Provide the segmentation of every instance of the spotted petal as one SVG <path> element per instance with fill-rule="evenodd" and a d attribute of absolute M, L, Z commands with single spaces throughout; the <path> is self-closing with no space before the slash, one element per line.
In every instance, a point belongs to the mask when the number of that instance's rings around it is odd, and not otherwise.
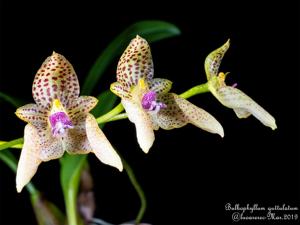
<path fill-rule="evenodd" d="M 71 100 L 79 96 L 79 85 L 78 81 L 77 76 L 72 66 L 68 60 L 63 56 L 57 53 L 53 52 L 53 54 L 46 59 L 40 68 L 35 76 L 32 88 L 33 97 L 35 101 L 38 105 L 43 107 L 49 110 L 53 99 L 59 99 L 62 103 L 66 109 L 69 105 Z"/>
<path fill-rule="evenodd" d="M 67 108 L 68 112 L 68 115 L 72 121 L 74 123 L 82 121 L 85 121 L 86 116 L 88 112 L 89 112 L 97 105 L 98 101 L 98 99 L 94 97 L 90 96 L 80 96 L 80 97 L 72 101 L 72 105 L 71 106 Z"/>
<path fill-rule="evenodd" d="M 158 94 L 165 94 L 169 92 L 172 86 L 172 82 L 166 79 L 158 78 L 154 78 L 148 82 L 149 88 L 151 90 L 157 93 Z"/>
<path fill-rule="evenodd" d="M 46 112 L 35 104 L 28 104 L 18 108 L 16 112 L 16 115 L 22 120 L 35 126 L 46 126 L 47 124 L 47 116 Z"/>
<path fill-rule="evenodd" d="M 86 119 L 87 115 L 85 115 L 84 119 L 73 124 L 75 128 L 69 129 L 68 130 L 66 136 L 62 141 L 63 141 L 63 146 L 64 150 L 68 152 L 70 154 L 86 154 L 90 152 L 92 152 L 92 147 L 91 147 L 87 137 L 86 130 Z"/>
<path fill-rule="evenodd" d="M 212 133 L 216 133 L 223 137 L 224 133 L 223 129 L 220 123 L 211 115 L 204 110 L 194 105 L 188 101 L 173 93 L 170 93 L 165 95 L 160 96 L 160 100 L 166 104 L 167 108 L 163 109 L 159 112 L 157 116 L 156 123 L 162 128 L 168 130 L 175 128 L 179 128 L 189 123 L 190 123 L 202 129 Z"/>
<path fill-rule="evenodd" d="M 129 98 L 131 97 L 130 90 L 129 88 L 124 87 L 121 83 L 117 82 L 115 82 L 110 85 L 110 89 L 113 93 L 121 98 Z"/>
<path fill-rule="evenodd" d="M 16 186 L 18 193 L 19 191 L 20 193 L 23 188 L 31 179 L 35 174 L 41 161 L 39 158 L 39 141 L 38 143 L 39 138 L 38 133 L 34 126 L 30 124 L 27 124 L 24 131 L 24 144 L 22 149 L 20 158 L 18 164 L 16 179 Z"/>
<path fill-rule="evenodd" d="M 122 103 L 127 113 L 128 117 L 128 118 L 131 122 L 135 124 L 136 127 L 137 137 L 138 142 L 142 150 L 147 154 L 149 150 L 153 144 L 155 138 L 151 119 L 141 106 L 141 105 L 134 102 L 126 99 L 122 99 Z"/>
<path fill-rule="evenodd" d="M 116 168 L 120 171 L 122 171 L 123 167 L 122 162 L 119 156 L 113 148 L 112 146 L 102 131 L 98 126 L 97 122 L 93 115 L 89 114 L 88 114 L 86 118 L 86 132 L 88 140 L 93 150 L 93 151 L 99 160 L 105 164 L 107 164 Z"/>
<path fill-rule="evenodd" d="M 273 116 L 272 116 L 265 110 L 253 100 L 239 89 L 228 86 L 224 86 L 224 87 L 219 88 L 214 94 L 217 99 L 225 106 L 234 109 L 235 112 L 239 118 L 245 118 L 249 116 L 251 114 L 264 124 L 264 125 L 269 127 L 273 130 L 277 128 L 275 120 Z"/>
<path fill-rule="evenodd" d="M 228 40 L 224 45 L 210 53 L 206 58 L 205 61 L 205 70 L 207 78 L 207 80 L 210 80 L 213 76 L 217 76 L 218 74 L 220 64 L 223 57 L 228 49 L 230 45 L 230 40 Z"/>
<path fill-rule="evenodd" d="M 49 127 L 44 127 L 42 128 L 38 128 L 39 142 L 39 149 L 40 147 L 39 158 L 43 161 L 47 161 L 59 158 L 64 154 L 64 151 L 62 141 L 63 137 L 53 137 Z"/>
<path fill-rule="evenodd" d="M 118 64 L 117 71 L 117 80 L 120 84 L 126 88 L 130 88 L 133 85 L 137 85 L 139 78 L 149 79 L 153 79 L 153 66 L 152 57 L 149 44 L 148 45 L 147 41 L 139 36 L 136 36 L 130 43 L 121 57 Z"/>

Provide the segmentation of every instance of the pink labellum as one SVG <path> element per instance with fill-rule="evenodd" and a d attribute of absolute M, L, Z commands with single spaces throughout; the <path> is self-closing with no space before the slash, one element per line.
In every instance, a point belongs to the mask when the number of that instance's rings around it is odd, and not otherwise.
<path fill-rule="evenodd" d="M 73 127 L 73 125 L 71 121 L 67 115 L 63 112 L 58 112 L 49 116 L 49 119 L 51 126 L 52 135 L 55 137 L 59 136 L 64 134 L 66 129 L 74 128 Z"/>

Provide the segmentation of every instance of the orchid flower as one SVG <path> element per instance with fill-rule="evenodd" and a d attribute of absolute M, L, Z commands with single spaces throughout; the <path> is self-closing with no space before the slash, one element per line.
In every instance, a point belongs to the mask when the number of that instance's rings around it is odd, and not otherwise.
<path fill-rule="evenodd" d="M 90 96 L 83 96 L 79 97 L 79 85 L 76 73 L 68 60 L 63 56 L 57 53 L 53 52 L 53 54 L 45 60 L 35 76 L 32 88 L 32 93 L 36 104 L 28 104 L 17 109 L 16 114 L 18 117 L 28 123 L 25 128 L 24 135 L 24 143 L 17 169 L 16 184 L 18 193 L 29 182 L 36 172 L 38 167 L 41 162 L 59 158 L 63 155 L 65 151 L 71 154 L 86 154 L 90 152 L 95 153 L 99 160 L 122 171 L 123 166 L 120 158 L 98 126 L 95 117 L 88 112 L 97 105 L 97 99 Z"/>
<path fill-rule="evenodd" d="M 120 59 L 117 69 L 117 82 L 111 84 L 111 91 L 121 98 L 122 105 L 123 105 L 130 121 L 135 124 L 136 128 L 138 142 L 142 150 L 147 153 L 153 144 L 155 138 L 153 130 L 158 130 L 160 127 L 167 130 L 178 128 L 190 123 L 209 132 L 218 134 L 223 137 L 223 129 L 219 122 L 211 115 L 202 109 L 197 107 L 188 101 L 173 93 L 169 93 L 173 82 L 166 79 L 157 78 L 153 78 L 153 63 L 150 48 L 146 40 L 138 36 L 132 40 Z"/>
<path fill-rule="evenodd" d="M 222 59 L 224 55 L 228 49 L 230 45 L 229 39 L 224 45 L 210 53 L 207 57 L 205 61 L 205 70 L 208 82 L 208 88 L 213 95 L 225 106 L 233 109 L 236 114 L 238 118 L 248 118 L 251 114 L 259 120 L 260 122 L 274 130 L 277 128 L 274 117 L 272 116 L 265 110 L 253 100 L 243 92 L 235 87 L 236 83 L 232 86 L 228 86 L 225 84 L 225 80 L 228 73 L 219 72 L 219 67 Z"/>

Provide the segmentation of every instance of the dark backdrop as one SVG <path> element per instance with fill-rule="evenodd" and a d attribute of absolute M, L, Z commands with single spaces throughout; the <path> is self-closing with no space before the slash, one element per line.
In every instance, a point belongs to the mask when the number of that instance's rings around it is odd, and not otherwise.
<path fill-rule="evenodd" d="M 70 2 L 41 1 L 34 3 L 27 1 L 1 1 L 1 70 L 0 90 L 9 94 L 23 98 L 27 103 L 32 102 L 31 89 L 33 77 L 43 60 L 54 50 L 66 56 L 74 66 L 81 83 L 96 58 L 110 41 L 129 25 L 140 20 L 149 19 L 167 20 L 178 26 L 182 32 L 181 36 L 151 44 L 156 77 L 164 77 L 174 81 L 173 91 L 180 93 L 196 84 L 205 81 L 203 63 L 207 54 L 231 38 L 231 46 L 222 63 L 222 71 L 231 71 L 229 82 L 238 82 L 239 87 L 259 103 L 276 118 L 278 129 L 274 131 L 264 126 L 253 117 L 246 120 L 239 120 L 232 110 L 225 108 L 210 94 L 192 97 L 191 101 L 214 115 L 222 124 L 225 130 L 225 139 L 210 134 L 190 125 L 177 130 L 156 132 L 156 141 L 149 154 L 145 155 L 137 146 L 134 125 L 125 120 L 108 124 L 104 130 L 105 134 L 131 164 L 147 196 L 148 206 L 144 221 L 156 224 L 232 224 L 231 213 L 225 210 L 225 203 L 245 205 L 250 204 L 258 204 L 265 207 L 284 204 L 299 207 L 299 5 L 280 4 L 273 1 L 264 4 L 248 2 L 238 3 L 233 2 L 219 3 L 215 1 L 197 4 L 188 1 L 178 2 L 127 1 L 123 3 L 98 1 Z M 89 157 L 94 178 L 97 204 L 96 216 L 115 223 L 126 221 L 133 219 L 138 209 L 139 203 L 136 195 L 126 176 L 100 163 L 93 155 Z M 26 191 L 16 194 L 14 174 L 0 162 L 0 224 L 36 224 Z M 52 161 L 41 165 L 33 181 L 48 199 L 63 207 L 62 196 L 59 184 L 59 161 Z M 1 140 L 9 140 L 22 136 L 24 124 L 13 115 L 14 108 L 1 102 L 0 121 Z M 94 94 L 109 87 L 115 79 L 117 59 L 107 71 L 106 80 L 99 84 Z M 285 221 L 290 225 L 296 221 Z"/>

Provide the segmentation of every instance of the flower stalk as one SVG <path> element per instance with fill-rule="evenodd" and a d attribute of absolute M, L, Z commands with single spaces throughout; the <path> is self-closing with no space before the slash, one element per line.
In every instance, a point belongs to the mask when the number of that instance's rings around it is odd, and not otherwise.
<path fill-rule="evenodd" d="M 101 116 L 96 119 L 97 123 L 100 124 L 105 123 L 109 121 L 113 118 L 121 113 L 124 109 L 123 105 L 120 102 L 119 104 L 107 113 Z"/>
<path fill-rule="evenodd" d="M 198 94 L 206 93 L 209 92 L 208 85 L 208 83 L 203 83 L 205 84 L 201 84 L 193 87 L 186 91 L 181 94 L 180 93 L 180 97 L 184 98 L 185 99 L 189 98 Z"/>
<path fill-rule="evenodd" d="M 139 210 L 138 214 L 135 220 L 135 224 L 140 224 L 141 221 L 145 212 L 147 204 L 146 198 L 143 190 L 138 182 L 132 169 L 128 163 L 122 157 L 122 162 L 125 170 L 129 178 L 131 183 L 135 189 L 139 197 L 141 202 L 141 206 Z"/>
<path fill-rule="evenodd" d="M 125 110 L 120 102 L 118 105 L 111 110 L 105 114 L 101 116 L 96 119 L 98 124 L 103 124 L 119 120 L 127 119 L 128 117 L 126 113 L 121 113 Z M 181 94 L 180 95 L 182 98 L 187 99 L 194 96 L 199 94 L 203 94 L 209 92 L 208 88 L 207 83 L 202 83 L 204 84 L 197 85 L 189 89 Z M 24 139 L 22 138 L 18 138 L 10 141 L 4 141 L 0 140 L 0 150 L 3 150 L 9 148 L 22 148 L 22 146 Z"/>

